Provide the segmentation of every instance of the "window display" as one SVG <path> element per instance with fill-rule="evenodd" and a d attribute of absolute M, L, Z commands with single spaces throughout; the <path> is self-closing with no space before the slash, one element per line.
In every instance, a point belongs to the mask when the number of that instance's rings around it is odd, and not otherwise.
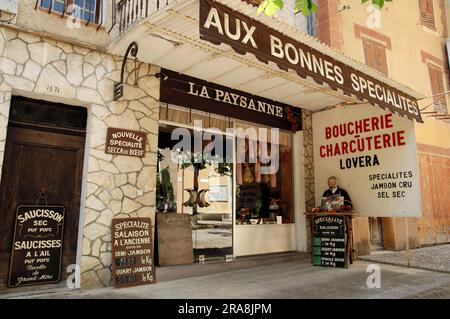
<path fill-rule="evenodd" d="M 293 204 L 293 187 L 292 178 L 293 174 L 292 149 L 292 134 L 285 132 L 279 132 L 278 144 L 272 144 L 270 136 L 263 136 L 259 128 L 253 125 L 248 125 L 238 122 L 237 127 L 245 130 L 254 127 L 256 133 L 245 137 L 245 141 L 236 142 L 237 159 L 236 168 L 236 225 L 294 223 Z M 273 165 L 277 168 L 269 173 L 269 165 Z M 273 161 L 278 161 L 278 165 L 274 165 Z M 264 158 L 270 156 L 271 160 Z"/>
<path fill-rule="evenodd" d="M 292 133 L 230 119 L 211 114 L 170 105 L 161 105 L 160 118 L 158 157 L 158 173 L 156 206 L 159 213 L 171 212 L 190 215 L 192 220 L 192 233 L 194 254 L 198 261 L 233 255 L 233 233 L 234 225 L 250 225 L 246 228 L 266 224 L 294 224 L 293 169 L 293 156 Z M 208 149 L 212 141 L 221 140 L 212 150 Z M 208 136 L 208 131 L 218 128 L 214 137 Z M 180 148 L 178 143 L 184 138 L 189 142 Z"/>

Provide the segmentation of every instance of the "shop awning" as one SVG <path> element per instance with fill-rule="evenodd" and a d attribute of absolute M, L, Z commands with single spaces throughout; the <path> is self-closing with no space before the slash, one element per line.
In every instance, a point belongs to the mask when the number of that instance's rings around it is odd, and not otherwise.
<path fill-rule="evenodd" d="M 319 111 L 335 105 L 366 102 L 423 123 L 417 103 L 417 99 L 422 97 L 419 93 L 350 58 L 313 38 L 282 22 L 262 14 L 258 15 L 254 7 L 241 0 L 185 0 L 175 1 L 151 14 L 124 33 L 111 47 L 113 53 L 123 55 L 131 40 L 139 43 L 139 59 L 177 72 L 276 101 L 313 111 Z"/>

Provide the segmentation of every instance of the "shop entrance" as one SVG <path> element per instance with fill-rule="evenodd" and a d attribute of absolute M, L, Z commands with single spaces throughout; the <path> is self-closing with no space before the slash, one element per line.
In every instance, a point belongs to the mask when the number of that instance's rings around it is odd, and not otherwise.
<path fill-rule="evenodd" d="M 371 250 L 374 251 L 379 250 L 383 250 L 384 248 L 383 244 L 382 229 L 382 219 L 378 217 L 379 218 L 375 218 L 371 217 L 369 219 L 370 236 L 370 240 Z"/>
<path fill-rule="evenodd" d="M 177 149 L 176 144 L 180 141 L 171 139 L 173 131 L 183 129 L 189 136 L 188 145 L 194 146 L 194 133 L 192 129 L 171 125 L 161 124 L 159 130 L 158 153 L 158 179 L 156 204 L 157 212 L 161 214 L 170 213 L 177 213 L 191 216 L 192 249 L 195 261 L 201 262 L 215 260 L 224 260 L 233 254 L 233 195 L 232 162 L 220 163 L 214 158 L 203 157 L 200 161 L 197 157 L 202 157 L 205 147 L 209 141 L 204 141 L 197 153 L 192 149 Z M 233 139 L 229 137 L 228 142 L 233 144 Z M 224 135 L 223 142 L 228 140 Z"/>
<path fill-rule="evenodd" d="M 7 285 L 11 250 L 14 232 L 16 209 L 19 205 L 28 205 L 45 204 L 65 207 L 65 219 L 63 233 L 63 248 L 61 268 L 61 285 L 63 285 L 67 265 L 76 263 L 76 258 L 83 165 L 87 114 L 86 109 L 59 104 L 16 97 L 12 98 L 11 107 L 0 187 L 0 288 L 4 289 Z M 37 193 L 46 195 L 37 203 Z"/>

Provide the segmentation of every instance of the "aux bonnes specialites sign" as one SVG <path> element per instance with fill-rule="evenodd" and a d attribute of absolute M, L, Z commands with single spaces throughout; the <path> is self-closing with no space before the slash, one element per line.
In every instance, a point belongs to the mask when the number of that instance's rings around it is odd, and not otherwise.
<path fill-rule="evenodd" d="M 313 216 L 313 265 L 340 268 L 347 268 L 347 242 L 346 231 L 345 216 L 329 216 L 320 215 L 318 216 Z"/>
<path fill-rule="evenodd" d="M 153 258 L 152 228 L 150 218 L 116 218 L 112 220 L 112 240 L 113 244 L 112 249 L 112 272 L 113 284 L 115 288 L 134 286 L 146 284 L 150 284 L 155 282 L 155 274 Z"/>
<path fill-rule="evenodd" d="M 328 176 L 336 176 L 339 180 L 339 185 L 348 191 L 355 209 L 360 216 L 385 217 L 405 216 L 416 217 L 421 217 L 419 182 L 414 123 L 404 118 L 368 105 L 357 105 L 313 113 L 313 131 L 316 203 L 320 203 L 323 192 L 328 188 L 327 183 Z"/>
<path fill-rule="evenodd" d="M 263 63 L 273 62 L 277 64 L 279 68 L 286 71 L 290 69 L 294 71 L 302 78 L 310 77 L 320 84 L 325 83 L 335 90 L 340 89 L 346 94 L 353 95 L 370 103 L 406 116 L 419 122 L 423 122 L 418 106 L 417 99 L 350 66 L 345 64 L 310 47 L 305 44 L 288 37 L 282 33 L 213 0 L 200 0 L 200 38 L 217 45 L 224 43 L 229 45 L 239 54 L 253 53 Z"/>
<path fill-rule="evenodd" d="M 8 285 L 10 287 L 17 287 L 31 285 L 55 283 L 60 281 L 65 211 L 65 208 L 61 206 L 38 206 L 22 205 L 17 207 L 14 232 L 14 236 L 11 254 Z"/>
<path fill-rule="evenodd" d="M 118 155 L 140 157 L 144 157 L 147 137 L 145 132 L 134 131 L 125 129 L 112 128 L 108 128 L 106 140 L 105 153 L 109 154 Z"/>

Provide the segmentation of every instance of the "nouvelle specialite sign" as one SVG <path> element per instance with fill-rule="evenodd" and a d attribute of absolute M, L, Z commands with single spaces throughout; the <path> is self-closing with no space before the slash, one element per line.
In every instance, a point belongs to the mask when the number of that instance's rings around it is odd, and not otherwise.
<path fill-rule="evenodd" d="M 326 55 L 304 44 L 294 40 L 277 31 L 234 10 L 212 0 L 200 0 L 200 38 L 217 45 L 224 43 L 230 45 L 238 54 L 253 53 L 262 63 L 274 62 L 283 70 L 293 69 L 301 78 L 310 77 L 320 84 L 326 83 L 334 90 L 341 89 L 345 94 L 354 95 L 372 104 L 406 116 L 419 122 L 423 122 L 416 99 L 401 91 Z"/>
<path fill-rule="evenodd" d="M 145 156 L 145 149 L 147 138 L 145 132 L 142 132 L 124 129 L 112 128 L 108 128 L 106 140 L 105 153 L 109 154 L 126 156 L 141 157 L 141 158 Z"/>
<path fill-rule="evenodd" d="M 153 250 L 151 220 L 150 218 L 116 218 L 112 220 L 112 280 L 115 288 L 134 286 L 146 284 L 151 284 L 155 282 L 155 274 L 153 257 Z"/>
<path fill-rule="evenodd" d="M 320 215 L 318 216 L 313 216 L 313 261 L 315 266 L 321 266 L 339 268 L 347 268 L 347 252 L 346 247 L 347 245 L 345 216 Z"/>
<path fill-rule="evenodd" d="M 42 284 L 55 283 L 60 281 L 65 211 L 65 208 L 61 206 L 38 206 L 22 205 L 17 207 L 16 214 L 13 244 L 11 254 L 8 287 L 15 287 Z"/>

